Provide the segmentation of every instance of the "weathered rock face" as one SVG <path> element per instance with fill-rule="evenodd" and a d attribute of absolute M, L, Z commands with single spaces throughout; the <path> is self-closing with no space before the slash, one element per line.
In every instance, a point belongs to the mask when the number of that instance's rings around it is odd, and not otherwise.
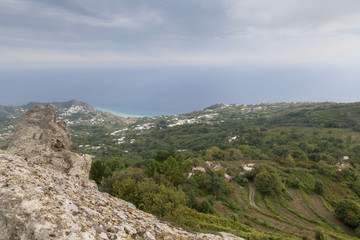
<path fill-rule="evenodd" d="M 100 192 L 93 188 L 87 188 L 80 185 L 72 178 L 60 172 L 28 163 L 25 159 L 4 151 L 0 151 L 0 240 L 40 240 L 63 239 L 75 240 L 128 239 L 225 239 L 241 239 L 230 234 L 220 233 L 216 235 L 187 232 L 159 220 L 152 215 L 136 209 L 132 204 Z"/>
<path fill-rule="evenodd" d="M 72 143 L 69 132 L 65 122 L 62 121 L 56 122 L 56 107 L 52 105 L 40 105 L 35 106 L 25 113 L 8 147 L 8 151 L 17 155 L 24 157 L 29 163 L 38 165 L 68 174 L 79 181 L 82 184 L 89 187 L 97 187 L 93 182 L 89 181 L 89 173 L 91 165 L 91 157 L 87 155 L 83 156 L 73 153 L 69 150 Z"/>
<path fill-rule="evenodd" d="M 212 239 L 216 240 L 225 239 L 242 239 L 227 233 L 210 234 L 191 233 L 159 220 L 152 215 L 136 209 L 132 204 L 100 192 L 95 188 L 86 186 L 92 185 L 85 178 L 89 172 L 88 160 L 70 152 L 69 147 L 71 143 L 65 124 L 55 122 L 55 108 L 49 105 L 35 107 L 26 114 L 22 120 L 9 148 L 12 153 L 0 150 L 0 240 L 78 240 L 147 239 Z"/>

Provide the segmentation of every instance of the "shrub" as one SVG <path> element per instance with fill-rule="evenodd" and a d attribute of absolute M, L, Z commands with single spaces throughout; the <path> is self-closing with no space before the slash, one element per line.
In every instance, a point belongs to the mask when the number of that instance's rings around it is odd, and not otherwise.
<path fill-rule="evenodd" d="M 317 165 L 318 171 L 321 175 L 329 177 L 336 177 L 336 176 L 338 172 L 337 168 L 334 166 L 330 166 L 332 165 L 327 164 L 323 161 L 320 161 Z"/>
<path fill-rule="evenodd" d="M 323 230 L 322 229 L 318 229 L 317 231 L 316 229 L 315 238 L 317 240 L 327 240 L 328 238 L 325 234 Z"/>
<path fill-rule="evenodd" d="M 145 211 L 152 213 L 158 216 L 162 217 L 171 216 L 172 212 L 179 208 L 183 208 L 188 201 L 186 194 L 180 190 L 176 190 L 175 188 L 166 187 L 163 185 L 158 185 L 151 181 L 145 181 L 138 184 L 139 191 L 138 194 L 141 202 L 138 206 Z"/>
<path fill-rule="evenodd" d="M 250 180 L 254 179 L 257 174 L 259 171 L 259 167 L 254 167 L 251 171 L 247 171 L 243 174 L 243 178 L 244 177 Z"/>
<path fill-rule="evenodd" d="M 208 199 L 203 200 L 199 205 L 198 210 L 198 211 L 204 213 L 214 213 L 214 209 L 212 204 L 211 203 Z"/>
<path fill-rule="evenodd" d="M 358 182 L 354 182 L 351 186 L 352 191 L 360 197 L 360 181 L 356 181 Z"/>
<path fill-rule="evenodd" d="M 300 188 L 301 184 L 301 183 L 298 178 L 297 178 L 294 176 L 290 176 L 290 177 L 286 179 L 286 185 L 291 188 L 298 189 Z"/>
<path fill-rule="evenodd" d="M 290 155 L 292 154 L 288 154 L 287 157 L 282 160 L 282 164 L 286 166 L 290 166 L 292 167 L 296 165 L 294 160 L 292 156 Z"/>
<path fill-rule="evenodd" d="M 233 181 L 237 182 L 239 185 L 244 186 L 248 184 L 248 179 L 243 176 L 244 175 L 236 174 L 234 178 L 233 177 Z"/>
<path fill-rule="evenodd" d="M 316 181 L 314 187 L 314 192 L 316 192 L 318 194 L 322 194 L 324 190 L 324 187 L 322 182 L 318 181 Z"/>
<path fill-rule="evenodd" d="M 160 217 L 171 217 L 174 211 L 184 208 L 186 203 L 188 202 L 188 198 L 184 192 L 173 187 L 167 187 L 163 185 L 156 184 L 153 180 L 147 179 L 141 182 L 137 182 L 133 179 L 126 179 L 121 182 L 117 181 L 113 186 L 113 190 L 116 194 L 117 197 L 130 201 L 136 205 L 139 208 L 143 210 L 154 214 Z"/>
<path fill-rule="evenodd" d="M 346 168 L 341 171 L 341 174 L 345 180 L 352 182 L 356 181 L 358 177 L 354 171 L 354 170 L 350 168 Z"/>

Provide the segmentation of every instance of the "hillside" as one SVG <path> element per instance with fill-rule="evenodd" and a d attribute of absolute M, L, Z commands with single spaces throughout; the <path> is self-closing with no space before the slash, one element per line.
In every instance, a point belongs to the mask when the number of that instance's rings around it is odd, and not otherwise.
<path fill-rule="evenodd" d="M 360 231 L 360 179 L 360 103 L 343 104 L 326 102 L 327 103 L 286 103 L 243 105 L 231 105 L 217 104 L 202 110 L 186 114 L 168 116 L 139 118 L 133 123 L 120 125 L 99 124 L 92 126 L 88 123 L 80 125 L 70 125 L 73 144 L 71 149 L 76 152 L 89 154 L 94 156 L 90 177 L 95 180 L 101 190 L 131 202 L 140 209 L 154 214 L 186 229 L 204 232 L 228 232 L 247 239 L 324 239 L 355 239 Z"/>
<path fill-rule="evenodd" d="M 13 239 L 32 240 L 67 239 L 75 240 L 124 239 L 201 239 L 236 240 L 241 238 L 225 233 L 219 233 L 215 235 L 189 232 L 171 225 L 156 218 L 152 215 L 139 210 L 130 203 L 118 199 L 98 191 L 95 185 L 89 178 L 91 158 L 73 153 L 69 151 L 71 143 L 66 125 L 62 122 L 55 122 L 55 113 L 56 109 L 52 104 L 43 106 L 36 106 L 27 111 L 20 123 L 14 136 L 9 145 L 9 152 L 0 150 L 0 194 L 1 198 L 0 209 L 0 239 L 5 240 Z"/>
<path fill-rule="evenodd" d="M 349 219 L 342 218 L 339 212 L 344 200 L 350 201 L 350 205 L 358 206 L 360 193 L 359 154 L 360 147 L 359 136 L 360 104 L 314 103 L 278 103 L 280 104 L 230 105 L 218 104 L 203 110 L 181 115 L 139 119 L 136 124 L 103 135 L 111 136 L 113 143 L 109 140 L 106 148 L 88 152 L 98 154 L 96 167 L 104 166 L 103 176 L 97 172 L 91 176 L 100 183 L 100 189 L 133 202 L 144 209 L 176 222 L 190 229 L 208 232 L 219 230 L 226 231 L 250 239 L 298 239 L 307 237 L 311 238 L 326 236 L 331 239 L 353 239 L 356 235 L 358 222 L 349 224 Z M 181 220 L 173 219 L 170 214 L 155 209 L 143 199 L 134 196 L 147 193 L 143 188 L 146 182 L 151 182 L 153 186 L 165 186 L 173 191 L 181 189 L 177 194 L 185 193 L 188 199 L 185 207 L 207 215 L 190 214 L 186 211 L 180 213 Z M 244 230 L 243 225 L 258 229 L 248 232 Z M 349 214 L 358 214 L 357 209 Z M 238 224 L 235 228 L 231 224 Z"/>
<path fill-rule="evenodd" d="M 114 155 L 130 153 L 136 158 L 151 159 L 156 151 L 173 150 L 181 152 L 186 155 L 196 154 L 216 145 L 221 148 L 229 148 L 241 145 L 249 145 L 257 154 L 256 158 L 274 159 L 284 157 L 291 151 L 300 157 L 323 159 L 325 154 L 337 157 L 352 155 L 353 159 L 357 158 L 357 151 L 359 143 L 360 103 L 345 104 L 327 103 L 281 103 L 277 104 L 239 105 L 228 106 L 219 104 L 203 110 L 187 114 L 148 118 L 140 118 L 135 124 L 112 131 L 95 133 L 84 136 L 74 137 L 74 141 L 80 145 L 97 145 L 95 138 L 106 145 L 106 155 Z M 78 151 L 88 151 L 85 149 L 78 149 L 74 149 Z"/>
<path fill-rule="evenodd" d="M 75 100 L 64 102 L 53 102 L 52 104 L 57 107 L 57 119 L 64 120 L 71 129 L 84 133 L 87 131 L 92 131 L 98 127 L 106 129 L 110 126 L 113 127 L 123 127 L 135 122 L 137 118 L 125 118 L 116 116 L 110 113 L 107 113 L 100 111 L 93 107 L 85 103 Z M 16 126 L 20 120 L 21 116 L 33 106 L 41 104 L 48 104 L 46 103 L 42 103 L 32 102 L 22 106 L 0 106 L 0 147 L 5 147 L 7 142 L 11 139 L 11 137 L 15 130 Z"/>

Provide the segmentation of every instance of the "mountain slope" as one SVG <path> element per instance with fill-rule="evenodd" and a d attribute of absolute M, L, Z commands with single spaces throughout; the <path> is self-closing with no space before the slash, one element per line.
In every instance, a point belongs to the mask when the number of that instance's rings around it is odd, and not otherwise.
<path fill-rule="evenodd" d="M 155 239 L 224 239 L 235 240 L 240 238 L 227 233 L 209 234 L 194 233 L 172 226 L 168 223 L 161 221 L 150 214 L 141 211 L 129 203 L 99 192 L 93 182 L 89 180 L 90 161 L 89 156 L 81 156 L 69 151 L 71 143 L 69 132 L 64 122 L 56 122 L 55 117 L 56 108 L 52 105 L 36 106 L 25 113 L 9 146 L 9 152 L 0 150 L 0 239 L 44 240 L 53 239 L 87 239 Z"/>
<path fill-rule="evenodd" d="M 97 182 L 101 190 L 134 203 L 139 208 L 176 223 L 188 229 L 205 232 L 225 231 L 249 239 L 300 239 L 304 237 L 326 236 L 332 239 L 354 239 L 360 228 L 356 218 L 350 219 L 345 216 L 360 216 L 357 207 L 360 203 L 360 132 L 358 127 L 360 120 L 360 103 L 339 104 L 335 103 L 276 103 L 274 104 L 236 105 L 217 104 L 206 109 L 185 114 L 169 116 L 140 118 L 132 124 L 118 126 L 114 125 L 85 123 L 72 125 L 73 151 L 90 154 L 94 156 L 91 178 Z M 350 206 L 354 209 L 348 214 L 339 214 L 339 209 L 349 210 Z"/>
<path fill-rule="evenodd" d="M 75 100 L 64 102 L 53 102 L 52 104 L 57 107 L 57 118 L 60 120 L 64 120 L 71 129 L 74 130 L 86 132 L 99 127 L 103 128 L 124 127 L 135 122 L 137 118 L 126 118 L 117 116 L 110 113 L 100 111 L 93 107 L 85 103 Z M 0 106 L 0 147 L 6 145 L 6 141 L 10 139 L 22 115 L 33 106 L 46 104 L 48 103 L 42 103 L 32 102 L 22 106 Z"/>

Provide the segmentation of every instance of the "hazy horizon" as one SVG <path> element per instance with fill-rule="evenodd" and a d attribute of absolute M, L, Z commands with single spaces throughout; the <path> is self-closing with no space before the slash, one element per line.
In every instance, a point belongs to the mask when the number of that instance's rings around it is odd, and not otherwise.
<path fill-rule="evenodd" d="M 90 0 L 86 2 L 78 0 L 48 1 L 42 0 L 6 0 L 0 2 L 0 105 L 21 105 L 31 101 L 50 102 L 77 99 L 96 106 L 134 115 L 175 114 L 198 110 L 219 102 L 227 104 L 246 104 L 266 102 L 321 102 L 325 101 L 344 102 L 360 101 L 358 90 L 360 86 L 360 16 L 358 0 L 319 0 L 315 2 L 308 0 L 293 0 L 280 3 L 276 0 L 234 0 L 162 1 L 130 0 L 118 1 L 112 0 L 102 1 Z"/>
<path fill-rule="evenodd" d="M 230 67 L 137 67 L 116 69 L 68 70 L 25 70 L 14 72 L 0 71 L 0 79 L 8 79 L 1 89 L 0 105 L 22 105 L 31 101 L 40 102 L 46 102 L 67 101 L 71 99 L 76 99 L 97 107 L 108 109 L 115 112 L 146 116 L 176 114 L 184 113 L 202 109 L 217 103 L 232 104 L 246 104 L 288 102 L 355 102 L 360 101 L 358 90 L 360 86 L 360 71 L 352 71 L 351 75 L 347 68 L 338 69 L 318 68 L 300 68 L 256 67 Z"/>

